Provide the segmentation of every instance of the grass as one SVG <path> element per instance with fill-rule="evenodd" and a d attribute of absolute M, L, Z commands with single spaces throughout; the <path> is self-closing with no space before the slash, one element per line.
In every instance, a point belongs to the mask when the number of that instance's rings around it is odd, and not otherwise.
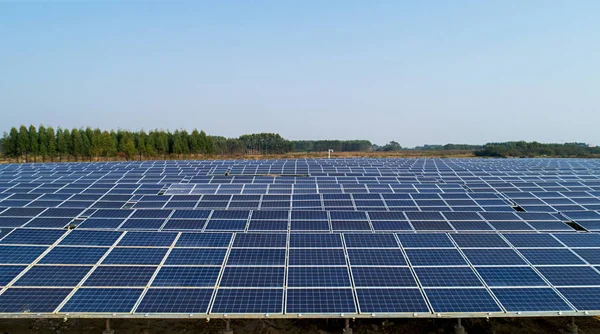
<path fill-rule="evenodd" d="M 227 155 L 178 155 L 147 157 L 137 157 L 131 161 L 165 160 L 230 160 L 239 159 L 254 160 L 277 159 L 293 159 L 316 158 L 328 158 L 328 152 L 291 152 L 284 154 L 273 154 L 263 155 L 249 154 Z M 475 157 L 472 151 L 464 150 L 447 150 L 443 151 L 427 150 L 422 151 L 412 150 L 404 150 L 395 152 L 335 152 L 330 156 L 333 158 L 470 158 Z M 71 157 L 59 159 L 43 159 L 40 157 L 28 157 L 27 161 L 24 159 L 0 159 L 0 163 L 7 163 L 60 162 L 80 162 L 123 161 L 128 161 L 119 157 L 94 157 L 90 159 L 75 159 Z"/>

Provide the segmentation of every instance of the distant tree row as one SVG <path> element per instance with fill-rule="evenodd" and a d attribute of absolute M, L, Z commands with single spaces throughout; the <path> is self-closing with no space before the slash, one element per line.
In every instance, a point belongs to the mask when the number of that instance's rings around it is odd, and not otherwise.
<path fill-rule="evenodd" d="M 18 128 L 14 127 L 2 137 L 2 153 L 9 158 L 25 157 L 26 161 L 71 159 L 80 160 L 90 160 L 94 158 L 105 158 L 118 157 L 130 160 L 145 157 L 164 157 L 168 155 L 201 154 L 214 154 L 216 147 L 213 139 L 202 131 L 195 130 L 190 133 L 183 130 L 171 133 L 160 130 L 132 132 L 124 130 L 110 131 L 90 128 L 80 129 L 67 129 L 47 127 L 41 125 L 37 128 L 32 125 Z"/>
<path fill-rule="evenodd" d="M 416 150 L 464 150 L 473 151 L 482 149 L 484 147 L 481 145 L 457 144 L 446 144 L 444 145 L 428 145 L 418 146 L 413 149 Z"/>
<path fill-rule="evenodd" d="M 374 143 L 373 147 L 373 151 L 377 151 L 390 152 L 399 151 L 403 149 L 401 145 L 397 142 L 395 141 L 391 141 L 387 144 L 382 146 L 375 145 Z"/>
<path fill-rule="evenodd" d="M 499 157 L 538 157 L 542 156 L 555 157 L 588 157 L 600 155 L 600 147 L 591 147 L 583 143 L 546 144 L 537 142 L 532 142 L 519 141 L 515 142 L 491 143 L 486 144 L 483 148 L 474 152 L 476 156 Z"/>
<path fill-rule="evenodd" d="M 297 141 L 293 141 L 293 150 L 299 152 L 323 152 L 332 149 L 336 152 L 351 152 L 368 151 L 372 149 L 373 145 L 370 141 L 366 140 L 299 140 Z"/>
<path fill-rule="evenodd" d="M 326 151 L 331 148 L 337 151 L 368 151 L 371 147 L 371 142 L 365 141 L 290 141 L 274 133 L 266 133 L 243 135 L 238 138 L 228 138 L 208 135 L 203 131 L 194 130 L 190 132 L 181 129 L 173 132 L 161 130 L 144 131 L 110 130 L 93 129 L 89 127 L 68 129 L 47 127 L 41 125 L 37 128 L 32 125 L 28 127 L 24 126 L 14 127 L 2 137 L 0 147 L 4 156 L 10 158 L 23 158 L 27 161 L 63 160 L 67 159 L 82 160 L 116 158 L 131 160 L 138 159 L 174 157 L 178 158 L 202 155 L 284 154 L 295 151 Z"/>

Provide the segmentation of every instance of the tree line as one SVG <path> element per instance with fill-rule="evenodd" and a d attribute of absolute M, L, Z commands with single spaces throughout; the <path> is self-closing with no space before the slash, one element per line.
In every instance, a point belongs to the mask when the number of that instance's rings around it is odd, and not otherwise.
<path fill-rule="evenodd" d="M 27 127 L 23 125 L 18 128 L 13 126 L 2 138 L 0 147 L 4 157 L 17 159 L 23 158 L 27 161 L 60 161 L 73 159 L 78 161 L 113 158 L 132 160 L 136 159 L 159 158 L 164 159 L 170 157 L 180 158 L 204 155 L 209 156 L 217 155 L 274 154 L 283 154 L 296 151 L 325 151 L 330 148 L 339 151 L 368 151 L 371 147 L 370 141 L 290 141 L 275 133 L 264 133 L 243 135 L 238 138 L 229 138 L 208 135 L 203 131 L 194 130 L 190 132 L 183 130 L 177 130 L 173 132 L 161 130 L 142 131 L 112 130 L 103 130 L 91 127 L 67 129 L 31 125 Z"/>
<path fill-rule="evenodd" d="M 331 149 L 337 152 L 349 152 L 368 151 L 372 149 L 373 145 L 369 140 L 298 140 L 293 142 L 293 150 L 297 152 L 322 152 Z"/>
<path fill-rule="evenodd" d="M 550 157 L 592 157 L 600 155 L 600 147 L 591 147 L 584 143 L 562 143 L 564 144 L 550 143 L 546 144 L 537 142 L 513 141 L 514 142 L 491 143 L 486 144 L 483 148 L 474 152 L 475 156 L 490 157 L 541 157 L 545 156 Z"/>

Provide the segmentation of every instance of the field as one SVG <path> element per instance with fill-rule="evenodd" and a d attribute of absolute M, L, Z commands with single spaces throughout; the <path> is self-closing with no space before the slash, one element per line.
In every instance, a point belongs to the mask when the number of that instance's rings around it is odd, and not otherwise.
<path fill-rule="evenodd" d="M 330 158 L 433 158 L 470 158 L 475 157 L 472 151 L 464 150 L 446 150 L 442 151 L 432 150 L 404 150 L 393 152 L 334 152 Z M 309 158 L 321 159 L 328 158 L 327 152 L 292 152 L 294 153 L 259 155 L 253 154 L 235 155 L 237 154 L 217 155 L 176 155 L 152 157 L 137 157 L 130 161 L 163 160 L 183 160 L 187 159 L 194 160 L 210 159 L 223 160 L 238 160 L 242 159 L 253 160 L 278 159 L 311 159 Z M 128 161 L 124 158 L 112 157 L 111 158 L 97 157 L 86 159 L 80 159 L 76 160 L 71 157 L 60 160 L 57 158 L 51 159 L 39 157 L 29 157 L 26 159 L 0 159 L 0 163 L 33 162 L 62 162 L 91 161 L 95 162 L 108 161 Z"/>
<path fill-rule="evenodd" d="M 490 320 L 480 319 L 463 320 L 463 325 L 469 333 L 486 334 L 519 334 L 542 333 L 567 333 L 567 318 L 535 318 L 515 319 L 507 318 Z M 234 333 L 264 334 L 315 334 L 342 333 L 344 323 L 340 320 L 271 320 L 267 321 L 253 320 L 238 320 L 232 322 L 231 326 Z M 111 328 L 118 334 L 169 334 L 184 333 L 207 334 L 221 334 L 225 327 L 221 320 L 202 321 L 138 320 L 122 320 L 116 319 L 111 321 Z M 101 333 L 105 328 L 104 321 L 97 319 L 70 319 L 65 322 L 59 319 L 51 320 L 44 319 L 34 320 L 29 319 L 13 320 L 5 319 L 0 324 L 0 332 L 10 334 L 19 333 L 64 334 Z M 446 319 L 427 320 L 386 319 L 388 320 L 358 320 L 352 323 L 353 333 L 364 334 L 438 334 L 454 332 L 455 321 Z M 575 320 L 580 334 L 589 334 L 600 333 L 600 319 L 582 317 Z"/>

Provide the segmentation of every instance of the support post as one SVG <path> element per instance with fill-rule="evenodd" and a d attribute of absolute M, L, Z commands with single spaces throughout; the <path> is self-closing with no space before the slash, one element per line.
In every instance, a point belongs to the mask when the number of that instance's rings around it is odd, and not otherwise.
<path fill-rule="evenodd" d="M 110 325 L 110 319 L 106 319 L 105 322 L 105 332 L 104 330 L 103 334 L 114 334 L 114 330 L 111 330 Z"/>
<path fill-rule="evenodd" d="M 457 324 L 454 328 L 454 333 L 457 334 L 467 334 L 464 327 L 463 328 L 461 318 L 458 318 L 457 323 Z"/>
<path fill-rule="evenodd" d="M 225 331 L 224 329 L 223 334 L 233 334 L 233 331 L 230 326 L 230 320 L 228 319 L 223 320 L 225 321 Z"/>
<path fill-rule="evenodd" d="M 353 332 L 352 328 L 350 326 L 350 319 L 345 319 L 345 327 L 343 331 L 343 334 L 352 334 Z"/>
<path fill-rule="evenodd" d="M 570 334 L 578 334 L 578 328 L 576 324 L 575 323 L 575 317 L 571 317 L 570 320 L 569 324 L 567 326 L 567 333 Z"/>

